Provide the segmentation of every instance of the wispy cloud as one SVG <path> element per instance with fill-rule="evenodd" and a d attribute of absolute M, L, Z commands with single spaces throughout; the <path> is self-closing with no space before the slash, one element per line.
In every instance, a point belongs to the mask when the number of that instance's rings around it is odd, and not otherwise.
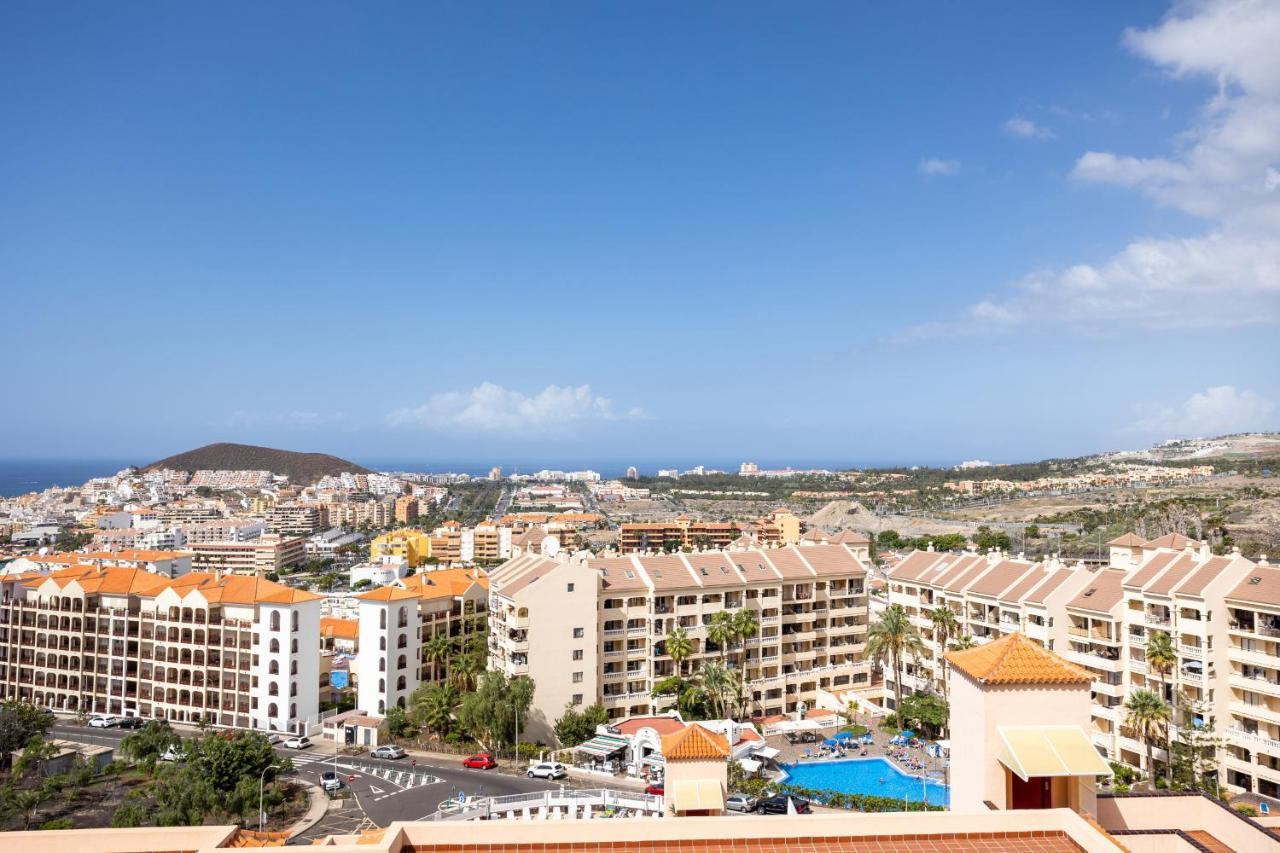
<path fill-rule="evenodd" d="M 917 168 L 919 173 L 928 176 L 944 176 L 956 174 L 960 169 L 960 160 L 948 160 L 933 158 L 927 158 L 920 161 Z"/>
<path fill-rule="evenodd" d="M 309 428 L 329 425 L 346 420 L 347 416 L 345 412 L 323 412 L 298 410 L 282 413 L 267 413 L 238 410 L 230 415 L 229 420 L 232 425 L 243 427 L 253 427 L 265 425 L 280 425 L 301 428 Z"/>
<path fill-rule="evenodd" d="M 1172 137 L 1168 156 L 1143 157 L 1106 151 L 1085 151 L 1075 164 L 1070 177 L 1079 183 L 1117 186 L 1140 192 L 1157 204 L 1200 217 L 1210 225 L 1204 233 L 1185 237 L 1139 236 L 1108 259 L 1024 274 L 1005 291 L 972 305 L 958 317 L 937 319 L 903 331 L 895 340 L 910 341 L 955 334 L 977 334 L 1006 325 L 1063 327 L 1089 335 L 1134 328 L 1225 328 L 1280 323 L 1280 167 L 1280 49 L 1280 5 L 1226 0 L 1178 3 L 1168 17 L 1151 29 L 1126 31 L 1125 43 L 1132 52 L 1169 71 L 1174 79 L 1209 75 L 1219 84 L 1194 126 Z"/>
<path fill-rule="evenodd" d="M 1209 437 L 1226 434 L 1257 431 L 1269 431 L 1277 428 L 1276 403 L 1250 390 L 1239 390 L 1232 385 L 1214 386 L 1195 393 L 1178 405 L 1159 409 L 1143 417 L 1126 428 L 1125 432 L 1142 434 L 1162 439 L 1173 438 Z"/>
<path fill-rule="evenodd" d="M 391 425 L 439 430 L 479 430 L 489 432 L 551 433 L 567 431 L 572 426 L 586 423 L 646 418 L 645 414 L 639 407 L 618 412 L 609 399 L 595 394 L 587 384 L 574 387 L 551 385 L 533 395 L 507 389 L 494 383 L 486 382 L 469 390 L 437 393 L 420 405 L 395 409 L 386 418 Z"/>
<path fill-rule="evenodd" d="M 1010 136 L 1026 139 L 1045 140 L 1054 138 L 1055 134 L 1051 129 L 1038 124 L 1034 121 L 1020 116 L 1015 116 L 1006 120 L 1002 127 L 1004 133 Z"/>

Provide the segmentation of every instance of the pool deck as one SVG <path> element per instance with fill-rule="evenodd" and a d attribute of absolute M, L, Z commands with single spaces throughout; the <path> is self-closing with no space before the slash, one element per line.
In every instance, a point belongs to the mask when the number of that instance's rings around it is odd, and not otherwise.
<path fill-rule="evenodd" d="M 879 730 L 876 720 L 868 720 L 865 715 L 859 715 L 858 724 L 868 726 L 874 742 L 866 747 L 866 755 L 862 756 L 862 747 L 846 749 L 842 757 L 838 752 L 835 758 L 806 758 L 803 753 L 805 748 L 816 754 L 822 743 L 791 745 L 782 734 L 767 737 L 768 746 L 779 749 L 780 754 L 777 760 L 779 764 L 819 763 L 844 758 L 877 757 L 887 759 L 900 771 L 907 775 L 917 777 L 922 773 L 927 774 L 931 781 L 946 783 L 946 763 L 944 759 L 936 759 L 928 756 L 923 748 L 906 748 L 906 753 L 924 766 L 923 770 L 912 769 L 894 757 L 893 752 L 899 748 L 888 745 L 891 736 Z M 825 728 L 821 732 L 821 738 L 830 737 L 843 726 Z"/>

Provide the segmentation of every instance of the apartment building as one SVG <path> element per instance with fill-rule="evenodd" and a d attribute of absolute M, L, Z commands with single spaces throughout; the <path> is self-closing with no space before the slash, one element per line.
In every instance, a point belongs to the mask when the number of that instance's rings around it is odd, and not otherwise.
<path fill-rule="evenodd" d="M 939 651 L 929 611 L 939 605 L 952 608 L 963 633 L 980 642 L 1020 631 L 1086 670 L 1091 675 L 1091 740 L 1107 759 L 1145 768 L 1147 747 L 1123 727 L 1125 699 L 1135 690 L 1148 689 L 1163 697 L 1173 710 L 1172 734 L 1211 726 L 1227 743 L 1223 784 L 1269 796 L 1280 793 L 1280 737 L 1280 647 L 1263 639 L 1271 618 L 1268 602 L 1274 597 L 1280 614 L 1280 581 L 1270 586 L 1271 568 L 1246 560 L 1237 552 L 1214 556 L 1206 545 L 1176 534 L 1149 541 L 1130 534 L 1111 541 L 1108 565 L 1096 569 L 1049 560 L 1042 564 L 998 555 L 912 553 L 889 572 L 889 603 L 903 604 L 925 640 L 929 653 L 906 667 L 904 689 L 940 691 L 942 673 L 935 663 Z M 1163 673 L 1147 661 L 1147 647 L 1154 632 L 1168 635 L 1177 660 Z M 1159 764 L 1168 761 L 1166 750 L 1156 747 L 1153 755 Z"/>
<path fill-rule="evenodd" d="M 800 541 L 803 526 L 801 520 L 789 510 L 784 508 L 780 508 L 754 522 L 754 535 L 757 542 L 761 545 L 771 546 L 778 545 L 793 545 Z"/>
<path fill-rule="evenodd" d="M 266 523 L 258 520 L 238 518 L 222 518 L 189 526 L 182 529 L 187 544 L 193 546 L 222 542 L 244 542 L 256 539 L 268 531 Z"/>
<path fill-rule="evenodd" d="M 310 536 L 319 531 L 321 527 L 320 511 L 316 506 L 299 504 L 274 505 L 266 511 L 266 527 L 270 532 L 284 536 Z"/>
<path fill-rule="evenodd" d="M 646 556 L 522 555 L 493 570 L 490 577 L 490 667 L 512 675 L 529 675 L 537 683 L 529 737 L 553 740 L 552 725 L 567 707 L 603 702 L 611 719 L 651 714 L 671 703 L 652 698 L 653 685 L 677 673 L 676 666 L 664 646 L 667 633 L 679 625 L 687 632 L 694 650 L 682 667 L 690 675 L 708 661 L 726 660 L 742 675 L 749 714 L 793 713 L 802 702 L 815 708 L 818 692 L 868 684 L 870 664 L 863 657 L 867 629 L 866 564 L 841 545 L 801 545 Z M 715 613 L 750 608 L 756 615 L 759 632 L 736 648 L 719 649 L 707 637 L 706 628 Z"/>
<path fill-rule="evenodd" d="M 447 676 L 447 661 L 432 661 L 425 655 L 430 639 L 436 635 L 464 639 L 469 631 L 478 630 L 477 617 L 484 615 L 487 605 L 489 580 L 482 570 L 470 569 L 444 569 L 412 576 L 356 596 L 359 652 L 353 669 L 356 679 L 358 708 L 383 715 L 389 707 L 405 707 L 411 695 L 422 683 L 441 683 Z"/>
<path fill-rule="evenodd" d="M 431 555 L 431 547 L 430 536 L 424 531 L 413 528 L 406 528 L 392 531 L 374 538 L 370 544 L 370 558 L 374 563 L 392 560 L 404 562 L 408 568 L 417 568 L 423 565 Z"/>
<path fill-rule="evenodd" d="M 197 524 L 226 517 L 227 513 L 225 505 L 221 501 L 201 500 L 192 500 L 164 504 L 156 508 L 155 516 L 157 523 L 166 525 L 185 524 Z"/>
<path fill-rule="evenodd" d="M 221 541 L 190 545 L 189 550 L 195 555 L 193 561 L 196 568 L 243 574 L 278 572 L 292 568 L 302 563 L 305 557 L 305 539 L 298 537 L 287 538 L 272 534 L 266 534 L 249 541 Z"/>
<path fill-rule="evenodd" d="M 396 523 L 407 525 L 417 522 L 420 512 L 420 507 L 418 499 L 411 495 L 405 495 L 396 499 L 394 503 L 394 518 Z"/>
<path fill-rule="evenodd" d="M 208 719 L 213 725 L 299 732 L 318 717 L 320 596 L 256 578 L 190 572 L 174 579 L 135 568 L 75 564 L 46 575 L 0 576 L 0 696 L 60 710 L 168 719 L 185 724 Z"/>
<path fill-rule="evenodd" d="M 682 515 L 670 522 L 628 523 L 621 525 L 618 540 L 618 549 L 621 553 L 668 552 L 697 549 L 723 549 L 731 545 L 741 532 L 739 526 L 730 522 L 709 522 L 694 520 Z"/>
<path fill-rule="evenodd" d="M 393 524 L 395 519 L 395 502 L 391 499 L 370 499 L 366 501 L 337 502 L 316 504 L 321 512 L 321 528 L 343 527 L 353 529 L 364 527 L 383 528 Z"/>

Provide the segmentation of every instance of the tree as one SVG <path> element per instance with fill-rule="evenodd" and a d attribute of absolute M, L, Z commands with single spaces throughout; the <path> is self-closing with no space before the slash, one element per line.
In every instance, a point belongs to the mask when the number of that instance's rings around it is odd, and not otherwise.
<path fill-rule="evenodd" d="M 372 586 L 372 580 L 367 578 L 363 578 L 352 585 L 352 591 L 360 591 L 368 588 Z"/>
<path fill-rule="evenodd" d="M 562 747 L 572 747 L 589 740 L 596 732 L 599 726 L 607 724 L 608 720 L 607 712 L 601 704 L 597 703 L 579 711 L 572 705 L 567 706 L 563 715 L 556 721 L 554 729 L 558 741 Z"/>
<path fill-rule="evenodd" d="M 740 657 L 738 667 L 740 672 L 745 666 L 745 641 L 751 639 L 758 633 L 759 627 L 758 617 L 755 610 L 743 607 L 736 611 L 733 618 L 735 641 L 739 646 Z"/>
<path fill-rule="evenodd" d="M 475 691 L 464 696 L 457 714 L 459 724 L 484 748 L 494 750 L 514 742 L 517 724 L 522 731 L 525 727 L 525 720 L 534 692 L 534 682 L 525 675 L 509 679 L 502 672 L 488 670 L 479 677 Z"/>
<path fill-rule="evenodd" d="M 683 664 L 693 652 L 693 642 L 682 627 L 676 626 L 667 633 L 664 639 L 664 650 L 671 658 L 677 669 L 677 673 L 683 676 L 685 670 Z"/>
<path fill-rule="evenodd" d="M 436 670 L 438 680 L 440 671 L 445 671 L 445 663 L 452 657 L 453 649 L 451 641 L 445 634 L 433 634 L 423 645 L 423 654 L 425 659 L 433 664 Z"/>
<path fill-rule="evenodd" d="M 121 742 L 121 752 L 127 757 L 142 765 L 149 773 L 153 768 L 155 763 L 170 746 L 181 742 L 180 737 L 172 730 L 167 721 L 158 721 L 154 720 L 149 722 L 141 729 L 125 737 Z"/>
<path fill-rule="evenodd" d="M 949 607 L 939 606 L 930 611 L 928 615 L 934 627 L 935 640 L 938 648 L 938 658 L 941 668 L 944 698 L 947 695 L 949 687 L 947 677 L 947 662 L 944 654 L 949 640 L 959 629 L 959 624 L 955 614 Z"/>
<path fill-rule="evenodd" d="M 459 705 L 459 698 L 456 690 L 450 683 L 422 685 L 411 696 L 409 702 L 412 719 L 420 726 L 424 726 L 442 738 L 447 735 L 452 726 L 455 713 Z"/>
<path fill-rule="evenodd" d="M 701 668 L 700 677 L 701 688 L 705 693 L 713 714 L 717 719 L 729 716 L 727 712 L 731 701 L 737 699 L 737 683 L 732 671 L 721 663 L 715 662 L 708 662 Z"/>
<path fill-rule="evenodd" d="M 961 651 L 973 648 L 978 644 L 970 634 L 965 634 L 957 639 L 956 641 L 950 644 L 950 649 L 954 651 Z"/>
<path fill-rule="evenodd" d="M 946 728 L 949 720 L 949 706 L 945 698 L 932 694 L 914 693 L 903 698 L 899 718 L 903 728 L 922 730 L 930 737 L 935 737 Z"/>
<path fill-rule="evenodd" d="M 398 706 L 392 706 L 386 710 L 384 721 L 388 735 L 392 738 L 401 738 L 407 735 L 410 727 L 409 719 L 404 709 Z"/>
<path fill-rule="evenodd" d="M 886 608 L 879 620 L 869 628 L 866 646 L 867 657 L 876 660 L 889 659 L 894 677 L 895 711 L 900 710 L 902 703 L 902 656 L 907 653 L 918 656 L 923 649 L 923 644 L 916 628 L 910 621 L 905 609 L 901 605 L 893 604 Z"/>
<path fill-rule="evenodd" d="M 706 634 L 708 642 L 715 644 L 720 651 L 722 660 L 727 660 L 729 646 L 733 643 L 736 633 L 733 614 L 727 610 L 720 610 L 715 612 L 706 628 Z"/>
<path fill-rule="evenodd" d="M 1162 701 L 1168 701 L 1169 690 L 1167 684 L 1167 679 L 1173 668 L 1177 663 L 1177 654 L 1169 633 L 1160 631 L 1152 631 L 1149 637 L 1146 652 L 1146 660 L 1151 671 L 1160 677 L 1160 689 L 1157 695 L 1161 697 Z M 1169 740 L 1168 724 L 1166 724 L 1165 741 Z M 1171 764 L 1167 769 L 1171 775 L 1172 771 Z"/>
<path fill-rule="evenodd" d="M 977 527 L 974 543 L 979 550 L 985 550 L 993 548 L 1008 551 L 1011 547 L 1011 542 L 1008 534 L 1002 531 L 994 531 L 986 525 Z"/>
<path fill-rule="evenodd" d="M 459 690 L 466 692 L 471 690 L 475 682 L 475 677 L 485 670 L 484 662 L 479 656 L 471 652 L 463 652 L 453 659 L 450 669 L 451 676 L 455 678 Z"/>
<path fill-rule="evenodd" d="M 1185 722 L 1177 728 L 1176 738 L 1168 744 L 1171 768 L 1170 787 L 1185 790 L 1205 790 L 1214 797 L 1219 793 L 1218 774 L 1219 766 L 1217 752 L 1226 742 L 1215 732 L 1215 721 L 1208 703 L 1192 699 L 1180 691 L 1178 695 L 1178 707 Z"/>
<path fill-rule="evenodd" d="M 0 760 L 7 766 L 11 754 L 21 749 L 35 736 L 45 736 L 54 718 L 43 710 L 27 702 L 15 701 L 7 701 L 0 705 Z"/>
<path fill-rule="evenodd" d="M 1124 723 L 1125 727 L 1132 731 L 1146 745 L 1147 755 L 1147 770 L 1151 780 L 1155 779 L 1154 755 L 1153 748 L 1155 740 L 1163 734 L 1170 717 L 1170 708 L 1156 693 L 1145 689 L 1140 689 L 1131 693 L 1124 705 L 1126 713 Z"/>

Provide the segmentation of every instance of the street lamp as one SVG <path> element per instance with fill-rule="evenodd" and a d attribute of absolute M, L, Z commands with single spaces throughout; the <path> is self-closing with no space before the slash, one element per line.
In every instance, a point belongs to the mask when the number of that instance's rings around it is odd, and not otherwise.
<path fill-rule="evenodd" d="M 265 825 L 264 793 L 265 775 L 268 770 L 276 769 L 276 765 L 272 762 L 263 769 L 260 775 L 260 798 L 259 821 L 258 827 L 261 831 Z"/>

